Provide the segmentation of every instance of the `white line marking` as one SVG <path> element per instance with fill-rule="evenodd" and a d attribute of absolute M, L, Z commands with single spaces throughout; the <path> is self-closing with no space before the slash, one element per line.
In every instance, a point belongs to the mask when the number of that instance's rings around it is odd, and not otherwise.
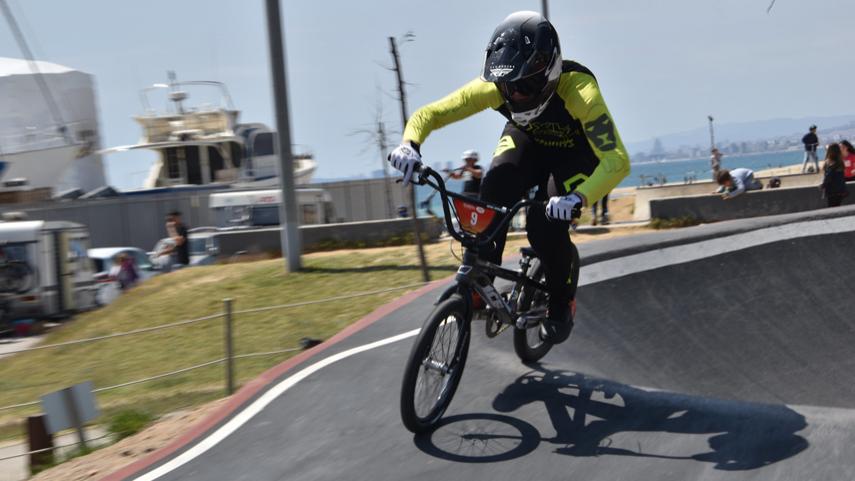
<path fill-rule="evenodd" d="M 587 285 L 636 273 L 688 262 L 771 243 L 805 237 L 855 231 L 855 216 L 832 219 L 800 222 L 706 240 L 690 244 L 668 247 L 599 262 L 583 268 L 586 277 L 580 280 L 580 285 Z M 134 481 L 153 481 L 185 464 L 209 450 L 242 426 L 279 396 L 302 380 L 325 367 L 359 353 L 387 345 L 417 335 L 421 329 L 415 329 L 398 335 L 344 351 L 310 365 L 271 388 L 225 424 L 178 456 L 149 472 L 137 477 Z"/>
<path fill-rule="evenodd" d="M 302 380 L 325 367 L 356 354 L 412 337 L 419 333 L 421 329 L 415 329 L 401 334 L 347 350 L 324 359 L 304 368 L 295 374 L 285 379 L 266 392 L 222 426 L 215 431 L 180 455 L 155 469 L 136 478 L 136 481 L 153 481 L 187 463 L 213 447 L 235 431 L 257 414 L 279 396 Z"/>

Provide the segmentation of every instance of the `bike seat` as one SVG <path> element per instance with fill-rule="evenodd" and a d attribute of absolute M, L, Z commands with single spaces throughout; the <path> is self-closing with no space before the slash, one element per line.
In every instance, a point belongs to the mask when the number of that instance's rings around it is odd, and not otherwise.
<path fill-rule="evenodd" d="M 531 258 L 538 258 L 538 256 L 534 249 L 530 247 L 520 247 L 520 252 L 523 256 Z"/>

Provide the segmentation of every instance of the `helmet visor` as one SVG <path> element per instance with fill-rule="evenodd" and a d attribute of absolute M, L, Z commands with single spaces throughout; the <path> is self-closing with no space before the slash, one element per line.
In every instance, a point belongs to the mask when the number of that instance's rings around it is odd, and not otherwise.
<path fill-rule="evenodd" d="M 548 83 L 548 76 L 542 71 L 516 81 L 508 82 L 499 82 L 497 85 L 501 93 L 513 111 L 526 111 L 537 107 L 543 99 L 542 94 Z"/>

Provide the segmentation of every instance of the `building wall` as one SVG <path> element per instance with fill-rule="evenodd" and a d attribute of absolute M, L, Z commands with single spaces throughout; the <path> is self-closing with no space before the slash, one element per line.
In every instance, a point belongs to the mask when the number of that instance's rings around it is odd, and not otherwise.
<path fill-rule="evenodd" d="M 82 223 L 89 228 L 93 247 L 130 246 L 151 250 L 158 240 L 166 236 L 164 220 L 167 213 L 174 210 L 182 212 L 185 224 L 192 228 L 216 225 L 214 213 L 209 209 L 209 195 L 215 192 L 230 191 L 225 189 L 196 192 L 176 192 L 153 195 L 135 195 L 116 198 L 0 205 L 0 212 L 24 211 L 30 220 L 64 220 Z M 385 191 L 382 179 L 334 182 L 310 185 L 325 189 L 331 195 L 335 213 L 333 217 L 338 222 L 354 222 L 386 219 Z M 405 203 L 404 191 L 399 184 L 391 184 L 390 189 L 395 207 Z"/>
<path fill-rule="evenodd" d="M 718 195 L 708 195 L 655 199 L 650 201 L 651 218 L 671 219 L 685 217 L 707 222 L 792 213 L 826 208 L 826 202 L 817 186 L 770 189 L 751 191 L 732 199 L 724 200 Z M 849 195 L 844 201 L 844 205 L 851 205 L 855 200 L 855 181 L 847 184 Z"/>

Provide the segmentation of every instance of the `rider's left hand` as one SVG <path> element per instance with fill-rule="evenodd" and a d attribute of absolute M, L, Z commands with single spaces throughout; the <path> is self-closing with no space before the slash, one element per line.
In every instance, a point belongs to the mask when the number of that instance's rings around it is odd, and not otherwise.
<path fill-rule="evenodd" d="M 578 194 L 573 193 L 566 196 L 555 196 L 550 198 L 547 204 L 546 209 L 547 217 L 557 220 L 570 221 L 579 216 L 579 211 L 583 205 L 583 200 Z"/>

